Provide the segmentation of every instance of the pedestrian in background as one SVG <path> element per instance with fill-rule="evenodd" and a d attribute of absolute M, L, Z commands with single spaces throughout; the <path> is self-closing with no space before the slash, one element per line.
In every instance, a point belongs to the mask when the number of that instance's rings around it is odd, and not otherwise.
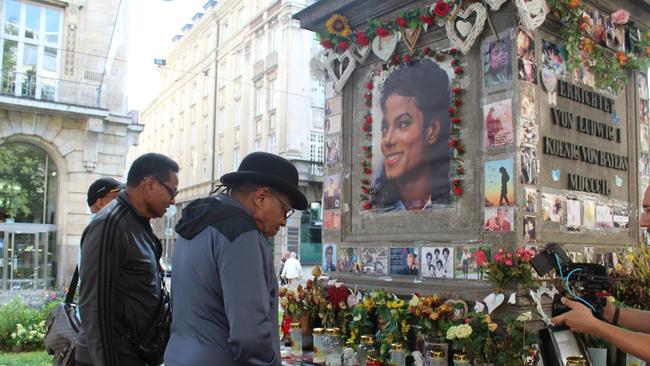
<path fill-rule="evenodd" d="M 307 209 L 307 199 L 298 189 L 298 171 L 292 163 L 279 156 L 263 152 L 254 152 L 244 158 L 236 172 L 226 174 L 220 178 L 222 185 L 217 188 L 218 195 L 194 200 L 184 210 L 176 229 L 179 236 L 175 244 L 172 278 L 174 289 L 172 295 L 174 306 L 171 338 L 165 354 L 165 366 L 241 366 L 246 365 L 281 366 L 278 312 L 278 283 L 268 239 L 276 234 L 295 210 Z"/>
<path fill-rule="evenodd" d="M 280 277 L 286 279 L 290 288 L 296 290 L 303 276 L 302 268 L 300 263 L 295 252 L 290 252 L 290 256 L 285 263 Z"/>

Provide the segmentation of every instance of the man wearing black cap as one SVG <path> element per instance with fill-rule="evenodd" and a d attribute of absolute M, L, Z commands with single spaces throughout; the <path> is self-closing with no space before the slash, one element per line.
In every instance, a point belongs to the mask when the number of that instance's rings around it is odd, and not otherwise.
<path fill-rule="evenodd" d="M 87 202 L 92 214 L 96 214 L 98 212 L 115 198 L 116 198 L 121 189 L 123 189 L 123 184 L 115 179 L 110 177 L 103 177 L 94 181 L 89 187 L 87 195 Z"/>
<path fill-rule="evenodd" d="M 278 287 L 270 247 L 267 239 L 275 235 L 294 211 L 307 209 L 307 199 L 298 189 L 298 173 L 296 168 L 284 158 L 264 152 L 254 152 L 245 157 L 236 172 L 222 175 L 218 195 L 193 201 L 183 211 L 183 216 L 175 228 L 179 236 L 175 245 L 172 279 L 173 287 L 172 298 L 174 306 L 171 337 L 165 355 L 165 366 L 192 365 L 196 366 L 211 365 L 229 366 L 256 365 L 281 366 L 278 319 Z"/>

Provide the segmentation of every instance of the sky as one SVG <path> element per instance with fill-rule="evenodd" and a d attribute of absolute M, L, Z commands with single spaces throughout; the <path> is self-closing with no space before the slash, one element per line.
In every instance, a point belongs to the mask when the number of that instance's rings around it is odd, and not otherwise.
<path fill-rule="evenodd" d="M 159 92 L 159 84 L 157 80 L 156 66 L 153 62 L 154 58 L 165 58 L 171 49 L 172 45 L 171 39 L 175 34 L 179 34 L 183 24 L 192 23 L 191 18 L 199 11 L 203 12 L 202 7 L 208 0 L 131 0 L 130 32 L 128 36 L 130 44 L 129 64 L 128 99 L 128 109 L 133 110 L 143 110 Z"/>

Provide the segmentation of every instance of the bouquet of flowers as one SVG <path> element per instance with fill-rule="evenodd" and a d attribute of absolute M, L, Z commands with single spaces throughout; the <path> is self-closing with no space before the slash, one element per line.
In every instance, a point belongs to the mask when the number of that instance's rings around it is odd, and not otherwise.
<path fill-rule="evenodd" d="M 447 339 L 452 341 L 452 348 L 463 353 L 467 354 L 470 349 L 471 343 L 472 343 L 471 336 L 473 332 L 473 327 L 469 324 L 462 324 L 451 326 L 447 331 Z"/>
<path fill-rule="evenodd" d="M 498 339 L 497 343 L 496 364 L 509 366 L 522 365 L 536 365 L 539 356 L 537 346 L 539 340 L 535 333 L 526 329 L 527 323 L 532 320 L 532 313 L 529 311 L 516 316 L 512 316 L 508 317 L 503 320 L 503 330 L 506 332 Z"/>
<path fill-rule="evenodd" d="M 488 267 L 488 277 L 491 282 L 495 284 L 501 289 L 505 288 L 509 283 L 514 282 L 518 285 L 524 287 L 528 287 L 534 283 L 532 275 L 532 269 L 530 265 L 534 252 L 532 249 L 518 248 L 514 253 L 500 248 L 496 253 L 493 260 Z"/>
<path fill-rule="evenodd" d="M 471 326 L 473 330 L 468 352 L 471 359 L 481 360 L 487 363 L 494 363 L 497 351 L 497 345 L 496 341 L 499 336 L 496 332 L 498 328 L 497 323 L 492 321 L 490 315 L 482 313 L 470 313 L 464 321 Z"/>
<path fill-rule="evenodd" d="M 620 264 L 616 266 L 611 276 L 613 282 L 612 293 L 616 300 L 622 302 L 627 306 L 643 310 L 650 310 L 650 249 L 641 243 L 636 249 L 632 248 L 627 248 Z"/>
<path fill-rule="evenodd" d="M 451 320 L 454 310 L 450 304 L 444 302 L 442 298 L 437 295 L 421 297 L 420 295 L 414 294 L 408 304 L 408 311 L 415 317 L 417 324 L 425 330 L 426 334 L 437 338 L 441 338 L 453 324 Z"/>
<path fill-rule="evenodd" d="M 382 290 L 370 293 L 375 305 L 375 312 L 377 319 L 377 340 L 380 345 L 380 358 L 384 363 L 388 358 L 388 354 L 392 343 L 401 343 L 405 344 L 407 340 L 406 336 L 410 328 L 410 315 L 406 302 L 388 291 Z"/>

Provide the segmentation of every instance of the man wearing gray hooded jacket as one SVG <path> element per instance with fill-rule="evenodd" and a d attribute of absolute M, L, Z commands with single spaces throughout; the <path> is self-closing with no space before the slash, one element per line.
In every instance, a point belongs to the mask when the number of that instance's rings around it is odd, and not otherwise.
<path fill-rule="evenodd" d="M 183 211 L 183 216 L 175 228 L 180 237 L 176 241 L 173 261 L 172 284 L 173 317 L 171 337 L 165 355 L 165 366 L 191 365 L 196 366 L 241 366 L 246 365 L 281 366 L 278 319 L 278 286 L 268 239 L 275 235 L 295 209 L 304 210 L 307 206 L 306 197 L 298 189 L 298 171 L 287 159 L 269 153 L 254 152 L 244 158 L 237 172 L 227 174 L 221 177 L 222 186 L 218 195 L 193 201 Z"/>

